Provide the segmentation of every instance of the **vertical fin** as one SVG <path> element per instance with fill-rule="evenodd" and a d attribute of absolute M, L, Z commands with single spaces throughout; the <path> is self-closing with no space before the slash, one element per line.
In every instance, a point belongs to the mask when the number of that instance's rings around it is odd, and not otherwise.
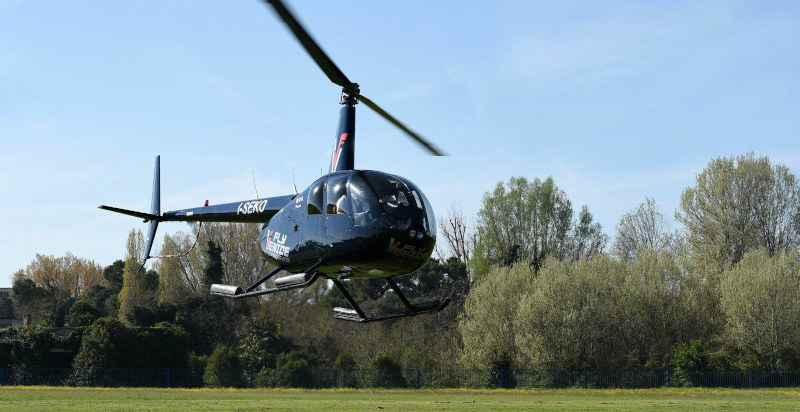
<path fill-rule="evenodd" d="M 160 209 L 160 156 L 156 156 L 151 203 L 151 214 L 157 216 L 161 216 Z M 150 258 L 150 254 L 152 247 L 158 224 L 158 220 L 150 220 L 147 235 L 145 247 L 142 258 L 142 267 L 148 258 Z"/>

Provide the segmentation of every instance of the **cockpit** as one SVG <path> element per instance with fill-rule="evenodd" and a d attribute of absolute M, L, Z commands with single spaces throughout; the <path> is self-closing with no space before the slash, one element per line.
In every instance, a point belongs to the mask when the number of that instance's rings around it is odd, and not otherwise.
<path fill-rule="evenodd" d="M 325 213 L 329 216 L 338 215 L 351 215 L 356 227 L 404 230 L 411 229 L 422 230 L 431 237 L 436 236 L 436 226 L 434 214 L 428 200 L 419 188 L 406 179 L 395 175 L 374 171 L 354 171 L 349 173 L 335 174 L 311 186 L 307 193 L 307 211 L 309 215 Z"/>

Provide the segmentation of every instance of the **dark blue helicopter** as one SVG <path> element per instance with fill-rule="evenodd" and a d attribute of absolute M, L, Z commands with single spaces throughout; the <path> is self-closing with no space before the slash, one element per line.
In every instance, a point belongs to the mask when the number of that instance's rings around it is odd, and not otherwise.
<path fill-rule="evenodd" d="M 448 304 L 450 299 L 411 303 L 391 277 L 412 273 L 424 265 L 433 253 L 436 239 L 436 223 L 431 205 L 421 190 L 409 180 L 396 175 L 370 170 L 354 170 L 355 106 L 361 102 L 402 130 L 434 155 L 444 155 L 438 149 L 360 93 L 358 84 L 351 82 L 322 50 L 280 0 L 268 0 L 269 3 L 332 82 L 342 87 L 341 108 L 329 173 L 314 182 L 306 189 L 296 194 L 164 212 L 160 212 L 160 157 L 156 157 L 151 208 L 150 214 L 102 205 L 102 209 L 142 218 L 149 224 L 142 265 L 149 258 L 158 224 L 168 221 L 205 222 L 245 222 L 261 224 L 260 245 L 266 257 L 276 268 L 242 290 L 237 286 L 215 284 L 211 286 L 211 294 L 232 298 L 243 298 L 310 286 L 321 277 L 330 280 L 343 294 L 353 309 L 334 308 L 334 317 L 357 322 L 365 322 L 411 316 L 443 310 Z M 340 280 L 347 279 L 362 279 L 384 277 L 406 308 L 405 312 L 367 316 Z M 282 271 L 293 273 L 274 280 L 275 287 L 257 289 L 266 281 Z"/>

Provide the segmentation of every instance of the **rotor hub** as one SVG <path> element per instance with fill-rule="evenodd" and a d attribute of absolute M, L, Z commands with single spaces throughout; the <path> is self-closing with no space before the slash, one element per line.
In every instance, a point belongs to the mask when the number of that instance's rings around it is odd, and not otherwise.
<path fill-rule="evenodd" d="M 349 106 L 353 106 L 357 104 L 360 93 L 360 89 L 358 83 L 353 83 L 348 86 L 342 88 L 342 92 L 340 100 L 340 104 Z"/>

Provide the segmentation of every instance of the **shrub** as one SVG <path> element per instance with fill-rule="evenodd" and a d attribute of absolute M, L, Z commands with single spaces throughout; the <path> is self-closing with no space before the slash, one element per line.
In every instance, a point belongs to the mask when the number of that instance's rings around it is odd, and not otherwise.
<path fill-rule="evenodd" d="M 403 376 L 401 367 L 388 353 L 380 352 L 372 361 L 370 364 L 370 368 L 372 373 L 371 385 L 375 387 L 406 387 L 406 382 Z"/>
<path fill-rule="evenodd" d="M 68 325 L 71 327 L 82 327 L 89 326 L 102 316 L 101 311 L 94 305 L 90 302 L 82 299 L 75 302 L 69 310 Z"/>
<path fill-rule="evenodd" d="M 203 380 L 207 385 L 214 387 L 239 387 L 244 386 L 245 380 L 242 372 L 240 359 L 235 352 L 224 345 L 218 345 L 213 352 L 208 358 Z"/>
<path fill-rule="evenodd" d="M 188 335 L 182 327 L 168 322 L 161 322 L 156 324 L 151 328 L 145 329 L 137 333 L 140 344 L 140 365 L 152 367 L 166 367 L 183 368 L 189 365 L 189 354 L 191 345 L 191 341 Z"/>
<path fill-rule="evenodd" d="M 88 332 L 83 337 L 80 349 L 74 361 L 74 366 L 78 368 L 115 368 L 127 366 L 123 360 L 130 356 L 133 348 L 137 345 L 133 334 L 118 320 L 111 317 L 99 319 L 93 323 Z"/>
<path fill-rule="evenodd" d="M 257 370 L 276 367 L 276 360 L 280 353 L 289 351 L 292 345 L 290 340 L 284 336 L 281 327 L 276 323 L 271 321 L 265 316 L 247 319 L 238 335 L 239 341 L 238 350 L 242 355 L 242 359 L 243 366 Z"/>
<path fill-rule="evenodd" d="M 312 377 L 309 368 L 309 364 L 307 359 L 299 353 L 293 351 L 288 353 L 283 353 L 277 356 L 276 367 L 274 371 L 275 377 L 274 381 L 277 386 L 292 387 L 309 387 L 313 386 Z"/>
<path fill-rule="evenodd" d="M 709 366 L 709 356 L 703 343 L 699 340 L 693 340 L 688 344 L 680 345 L 675 351 L 671 361 L 675 368 L 675 372 L 672 382 L 675 386 L 693 386 L 697 383 L 693 379 L 692 371 L 707 370 Z"/>
<path fill-rule="evenodd" d="M 21 368 L 32 368 L 53 367 L 49 352 L 56 340 L 52 333 L 49 332 L 40 326 L 29 326 L 27 327 L 9 328 L 6 337 L 11 343 L 10 366 Z"/>
<path fill-rule="evenodd" d="M 358 385 L 355 371 L 357 367 L 355 359 L 350 355 L 346 353 L 340 353 L 335 360 L 332 367 L 336 377 L 335 385 L 339 387 L 357 387 Z"/>

